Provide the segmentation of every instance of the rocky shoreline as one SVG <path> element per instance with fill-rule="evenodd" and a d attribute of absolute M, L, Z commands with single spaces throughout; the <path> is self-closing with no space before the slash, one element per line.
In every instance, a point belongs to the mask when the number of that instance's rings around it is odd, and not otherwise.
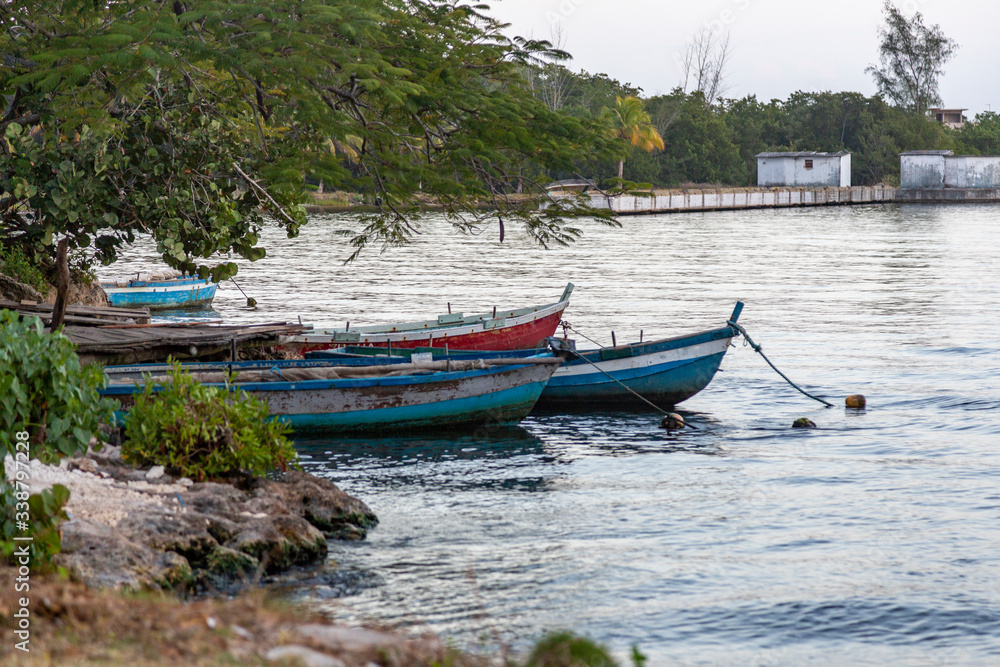
<path fill-rule="evenodd" d="M 141 470 L 122 461 L 120 448 L 107 445 L 80 458 L 63 459 L 57 467 L 32 460 L 30 483 L 33 494 L 60 483 L 70 490 L 66 521 L 61 524 L 62 550 L 52 561 L 70 576 L 38 575 L 32 578 L 29 603 L 32 648 L 28 654 L 12 648 L 13 612 L 21 604 L 13 584 L 16 568 L 0 568 L 0 662 L 26 665 L 86 663 L 308 665 L 318 667 L 399 667 L 443 665 L 485 667 L 491 660 L 457 651 L 432 633 L 415 637 L 386 628 L 333 625 L 319 614 L 284 601 L 266 586 L 270 580 L 315 575 L 326 561 L 329 540 L 362 540 L 378 519 L 363 502 L 347 494 L 331 482 L 300 471 L 289 471 L 273 479 L 240 479 L 232 483 L 202 482 L 168 476 L 161 465 Z M 4 462 L 10 477 L 13 465 L 9 455 Z"/>
<path fill-rule="evenodd" d="M 160 466 L 140 470 L 121 461 L 120 448 L 106 445 L 82 458 L 64 459 L 58 467 L 32 462 L 31 476 L 33 493 L 58 483 L 70 489 L 69 520 L 62 524 L 62 552 L 54 558 L 55 565 L 65 568 L 72 579 L 91 587 L 134 590 L 159 589 L 232 591 L 258 584 L 263 576 L 325 562 L 329 540 L 361 540 L 378 519 L 365 504 L 328 481 L 299 471 L 289 471 L 274 479 L 239 479 L 235 483 L 197 482 L 169 477 Z"/>

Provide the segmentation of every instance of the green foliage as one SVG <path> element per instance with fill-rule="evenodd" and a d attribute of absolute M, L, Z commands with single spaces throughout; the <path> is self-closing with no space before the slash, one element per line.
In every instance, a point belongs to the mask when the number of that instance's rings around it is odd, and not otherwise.
<path fill-rule="evenodd" d="M 283 470 L 296 463 L 297 455 L 289 438 L 290 426 L 269 417 L 267 404 L 241 391 L 202 385 L 175 363 L 169 374 L 169 380 L 159 389 L 154 382 L 147 381 L 142 394 L 138 396 L 126 419 L 122 454 L 126 461 L 141 465 L 162 465 L 174 473 L 200 480 L 230 476 L 243 472 L 259 477 L 277 468 Z"/>
<path fill-rule="evenodd" d="M 746 169 L 730 131 L 718 110 L 706 105 L 703 95 L 698 91 L 687 95 L 676 90 L 669 98 L 661 101 L 661 114 L 673 106 L 672 120 L 664 131 L 663 138 L 667 148 L 660 156 L 660 181 L 668 185 L 675 185 L 683 182 L 739 184 L 745 180 Z"/>
<path fill-rule="evenodd" d="M 360 192 L 380 210 L 354 238 L 355 248 L 406 243 L 415 232 L 419 208 L 427 195 L 434 196 L 461 230 L 475 230 L 492 221 L 519 222 L 540 242 L 563 238 L 559 220 L 541 215 L 535 205 L 505 196 L 521 188 L 535 188 L 538 171 L 575 171 L 584 157 L 611 149 L 597 122 L 551 110 L 532 96 L 521 75 L 527 63 L 551 51 L 549 43 L 504 36 L 501 23 L 484 14 L 483 6 L 433 0 L 207 0 L 197 3 L 142 3 L 12 0 L 0 4 L 0 18 L 11 28 L 0 34 L 0 48 L 10 66 L 0 68 L 0 85 L 12 94 L 0 122 L 9 150 L 0 152 L 0 185 L 14 196 L 0 201 L 0 235 L 44 256 L 53 254 L 53 236 L 65 234 L 73 247 L 95 246 L 102 262 L 114 261 L 119 247 L 141 232 L 151 232 L 166 264 L 219 280 L 235 273 L 235 263 L 199 262 L 229 252 L 254 260 L 264 256 L 258 242 L 266 212 L 293 237 L 304 222 L 304 176 L 323 181 L 326 187 Z M 485 199 L 497 210 L 484 216 L 476 206 Z M 592 213 L 562 209 L 561 218 Z M 26 206 L 36 212 L 35 220 L 19 215 Z"/>
<path fill-rule="evenodd" d="M 73 456 L 85 452 L 93 436 L 100 437 L 99 424 L 112 416 L 113 402 L 99 396 L 98 389 L 103 386 L 104 378 L 102 370 L 95 366 L 82 367 L 71 342 L 59 333 L 44 333 L 41 322 L 36 318 L 21 320 L 15 312 L 0 310 L 0 415 L 3 428 L 0 432 L 0 443 L 13 457 L 16 449 L 16 432 L 27 431 L 31 439 L 30 456 L 48 464 L 55 463 L 63 456 Z"/>
<path fill-rule="evenodd" d="M 993 112 L 985 112 L 977 115 L 973 122 L 968 122 L 957 134 L 956 141 L 959 151 L 963 154 L 1000 156 L 1000 114 Z"/>
<path fill-rule="evenodd" d="M 529 656 L 524 667 L 615 667 L 616 663 L 606 649 L 588 638 L 580 637 L 570 632 L 564 631 L 550 634 L 538 641 Z"/>
<path fill-rule="evenodd" d="M 44 275 L 36 266 L 32 259 L 28 258 L 18 246 L 6 246 L 0 243 L 0 272 L 34 288 L 44 295 L 48 290 L 48 285 Z"/>
<path fill-rule="evenodd" d="M 603 108 L 599 117 L 608 127 L 612 137 L 617 140 L 619 154 L 617 178 L 623 178 L 624 158 L 632 147 L 647 151 L 664 150 L 664 141 L 651 119 L 642 100 L 635 96 L 619 97 L 615 99 L 613 106 Z"/>
<path fill-rule="evenodd" d="M 30 494 L 19 486 L 19 478 L 16 472 L 13 483 L 0 480 L 0 551 L 0 562 L 13 566 L 24 565 L 23 558 L 15 552 L 26 545 L 29 553 L 28 567 L 33 571 L 50 571 L 52 557 L 61 552 L 60 523 L 68 518 L 64 508 L 70 498 L 70 492 L 65 486 L 57 484 L 36 494 Z M 32 537 L 31 541 L 15 541 L 14 537 Z M 27 523 L 28 530 L 19 529 L 19 522 Z"/>

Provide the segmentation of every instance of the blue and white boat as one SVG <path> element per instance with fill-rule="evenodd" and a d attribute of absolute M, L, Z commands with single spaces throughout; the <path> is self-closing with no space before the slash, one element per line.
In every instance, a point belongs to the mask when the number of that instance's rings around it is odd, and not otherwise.
<path fill-rule="evenodd" d="M 649 401 L 666 410 L 700 392 L 713 380 L 732 339 L 740 334 L 730 323 L 737 322 L 745 304 L 738 301 L 730 319 L 724 327 L 676 337 L 589 350 L 572 351 L 569 358 L 553 375 L 539 398 L 537 410 L 553 411 L 650 409 Z M 309 358 L 339 359 L 339 363 L 378 364 L 407 361 L 407 357 L 399 356 L 392 358 L 370 356 L 376 352 L 366 348 L 352 348 L 310 353 Z M 442 350 L 416 349 L 417 354 L 433 353 L 435 359 L 469 360 L 524 356 L 527 351 L 483 352 L 450 352 L 447 356 L 439 354 Z M 412 350 L 400 351 L 396 355 L 411 355 Z"/>
<path fill-rule="evenodd" d="M 515 425 L 528 415 L 561 359 L 549 354 L 520 359 L 457 361 L 430 361 L 374 366 L 347 365 L 325 361 L 261 361 L 222 363 L 189 363 L 182 366 L 203 384 L 247 392 L 267 403 L 271 415 L 290 424 L 296 432 L 348 433 L 363 432 L 391 432 L 490 425 Z M 144 385 L 154 382 L 154 391 L 161 390 L 171 366 L 165 363 L 105 367 L 109 384 L 100 394 L 119 400 L 122 412 L 127 412 Z"/>
<path fill-rule="evenodd" d="M 206 307 L 210 305 L 216 293 L 218 285 L 205 279 L 168 272 L 141 274 L 133 278 L 103 281 L 99 284 L 107 294 L 111 307 L 131 308 L 146 307 L 152 309 L 169 309 L 199 307 Z"/>

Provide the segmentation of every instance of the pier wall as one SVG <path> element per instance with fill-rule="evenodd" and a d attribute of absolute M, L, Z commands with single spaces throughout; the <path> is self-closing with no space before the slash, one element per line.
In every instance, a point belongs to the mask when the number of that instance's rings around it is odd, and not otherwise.
<path fill-rule="evenodd" d="M 773 208 L 893 202 L 897 200 L 898 189 L 892 187 L 870 186 L 848 187 L 788 188 L 737 188 L 690 190 L 657 190 L 653 196 L 622 195 L 611 197 L 595 194 L 591 195 L 591 205 L 597 208 L 610 209 L 621 215 L 629 215 L 716 210 L 735 210 L 759 208 Z"/>

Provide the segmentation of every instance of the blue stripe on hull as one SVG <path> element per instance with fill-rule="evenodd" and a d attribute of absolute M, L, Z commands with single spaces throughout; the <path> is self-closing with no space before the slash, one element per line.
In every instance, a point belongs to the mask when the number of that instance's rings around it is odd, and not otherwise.
<path fill-rule="evenodd" d="M 434 403 L 399 407 L 324 414 L 289 414 L 276 417 L 289 423 L 297 433 L 319 431 L 326 433 L 396 431 L 483 425 L 508 426 L 520 422 L 531 410 L 545 386 L 545 382 L 536 382 L 488 394 Z"/>
<path fill-rule="evenodd" d="M 109 303 L 114 307 L 178 308 L 210 304 L 214 298 L 218 286 L 213 284 L 208 286 L 194 287 L 190 290 L 169 292 L 155 292 L 125 291 L 108 294 Z"/>
<path fill-rule="evenodd" d="M 717 354 L 640 369 L 611 372 L 613 376 L 631 389 L 661 407 L 672 406 L 696 394 L 708 385 L 719 368 L 725 353 Z M 537 408 L 542 410 L 583 408 L 626 409 L 649 409 L 648 405 L 636 398 L 616 382 L 594 369 L 594 373 L 570 378 L 553 377 L 539 399 Z"/>

